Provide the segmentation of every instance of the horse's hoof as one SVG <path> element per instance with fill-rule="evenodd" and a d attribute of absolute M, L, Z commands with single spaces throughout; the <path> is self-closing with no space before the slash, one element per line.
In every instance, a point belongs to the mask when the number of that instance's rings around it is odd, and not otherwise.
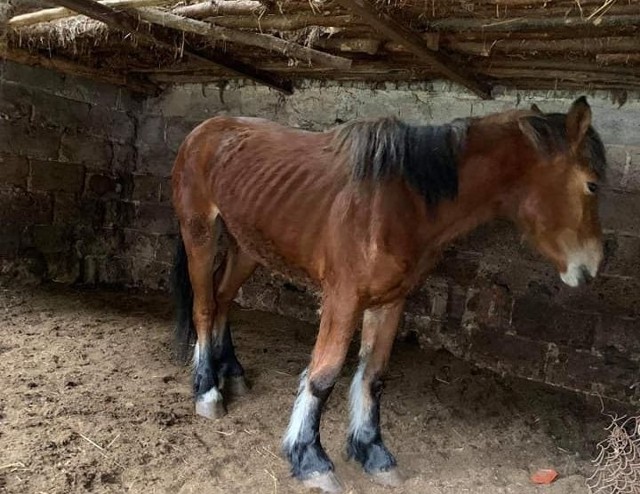
<path fill-rule="evenodd" d="M 397 467 L 389 470 L 376 472 L 371 474 L 371 480 L 375 483 L 383 486 L 390 487 L 398 487 L 402 485 L 404 481 L 402 477 L 399 473 Z"/>
<path fill-rule="evenodd" d="M 215 420 L 223 417 L 227 413 L 223 401 L 196 401 L 195 408 L 196 414 L 206 418 Z"/>
<path fill-rule="evenodd" d="M 225 384 L 229 393 L 235 396 L 243 396 L 249 393 L 249 388 L 244 377 L 245 376 L 233 376 L 227 378 Z"/>
<path fill-rule="evenodd" d="M 315 474 L 308 478 L 302 481 L 303 484 L 306 488 L 319 490 L 324 493 L 335 494 L 343 492 L 343 488 L 334 472 L 330 471 L 331 472 L 319 473 Z"/>

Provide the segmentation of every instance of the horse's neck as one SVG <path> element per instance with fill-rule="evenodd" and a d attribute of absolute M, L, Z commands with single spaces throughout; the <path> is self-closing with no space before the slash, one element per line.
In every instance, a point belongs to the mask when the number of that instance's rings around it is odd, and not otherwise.
<path fill-rule="evenodd" d="M 492 220 L 497 217 L 514 217 L 517 211 L 527 159 L 526 152 L 522 153 L 522 141 L 515 140 L 507 147 L 500 148 L 496 146 L 472 144 L 472 151 L 459 166 L 459 188 L 458 197 L 439 206 L 431 227 L 430 243 L 441 247 L 461 236 L 465 235 L 479 226 Z"/>

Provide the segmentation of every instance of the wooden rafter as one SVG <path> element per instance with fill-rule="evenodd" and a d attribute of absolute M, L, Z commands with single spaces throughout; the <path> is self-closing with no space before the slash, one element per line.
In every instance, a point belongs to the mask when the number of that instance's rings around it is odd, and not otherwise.
<path fill-rule="evenodd" d="M 464 86 L 483 99 L 491 99 L 490 89 L 462 70 L 456 67 L 454 62 L 441 53 L 431 50 L 423 39 L 417 34 L 404 26 L 389 16 L 381 12 L 367 0 L 336 0 L 340 5 L 353 11 L 386 37 L 403 45 L 417 57 L 429 64 L 444 76 Z"/>
<path fill-rule="evenodd" d="M 77 13 L 66 8 L 62 7 L 56 7 L 23 14 L 12 17 L 8 22 L 9 27 L 16 29 L 25 27 L 42 22 L 49 22 L 78 15 Z M 158 6 L 171 3 L 174 0 L 101 0 L 97 3 L 110 7 L 116 7 L 120 9 L 131 9 L 141 7 Z"/>
<path fill-rule="evenodd" d="M 113 28 L 123 30 L 153 44 L 175 50 L 174 38 L 162 33 L 139 28 L 139 20 L 127 12 L 117 11 L 91 0 L 54 0 L 57 4 L 79 13 L 100 21 Z M 185 49 L 184 53 L 190 57 L 206 64 L 214 64 L 247 78 L 266 85 L 286 94 L 292 94 L 292 83 L 275 74 L 258 69 L 248 64 L 233 59 L 223 54 L 204 53 L 193 49 Z"/>
<path fill-rule="evenodd" d="M 136 9 L 136 14 L 142 19 L 148 22 L 186 32 L 195 33 L 214 40 L 239 43 L 248 46 L 256 47 L 277 52 L 289 57 L 304 61 L 312 62 L 319 65 L 340 69 L 349 69 L 352 63 L 350 59 L 330 54 L 270 35 L 245 32 L 212 25 L 206 22 L 190 19 L 157 9 L 151 8 Z"/>

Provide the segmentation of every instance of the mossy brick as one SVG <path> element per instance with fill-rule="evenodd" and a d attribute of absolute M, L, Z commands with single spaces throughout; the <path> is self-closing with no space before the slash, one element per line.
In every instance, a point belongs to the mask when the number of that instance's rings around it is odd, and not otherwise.
<path fill-rule="evenodd" d="M 113 149 L 110 141 L 104 138 L 97 137 L 76 133 L 66 133 L 61 136 L 60 155 L 60 160 L 86 165 L 88 169 L 96 170 L 100 169 L 105 170 L 111 169 L 111 163 L 113 156 Z"/>
<path fill-rule="evenodd" d="M 24 187 L 26 186 L 29 173 L 29 165 L 26 157 L 0 153 L 0 183 Z"/>

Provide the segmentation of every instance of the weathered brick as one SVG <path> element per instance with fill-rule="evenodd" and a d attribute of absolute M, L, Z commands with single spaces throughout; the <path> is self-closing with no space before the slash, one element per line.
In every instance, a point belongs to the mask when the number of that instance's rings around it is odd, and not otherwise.
<path fill-rule="evenodd" d="M 178 234 L 174 235 L 158 235 L 158 241 L 156 247 L 155 259 L 160 262 L 173 263 L 176 249 Z"/>
<path fill-rule="evenodd" d="M 97 105 L 92 107 L 87 117 L 87 122 L 83 129 L 87 133 L 91 135 L 107 137 L 112 140 L 123 142 L 131 141 L 135 135 L 135 123 L 132 117 L 126 113 L 115 110 L 107 107 Z"/>
<path fill-rule="evenodd" d="M 115 199 L 120 197 L 123 190 L 123 186 L 119 178 L 102 174 L 89 174 L 86 179 L 85 192 L 85 196 L 108 199 Z"/>
<path fill-rule="evenodd" d="M 454 250 L 448 250 L 439 262 L 433 272 L 433 275 L 448 279 L 461 286 L 470 286 L 477 277 L 479 266 L 479 260 L 477 255 L 458 252 Z"/>
<path fill-rule="evenodd" d="M 96 228 L 89 231 L 84 231 L 79 236 L 79 240 L 75 247 L 84 257 L 88 256 L 98 258 L 102 258 L 111 255 L 120 254 L 125 247 L 123 230 L 110 228 Z"/>
<path fill-rule="evenodd" d="M 624 317 L 634 317 L 640 315 L 640 279 L 615 277 L 599 275 L 591 285 L 578 288 L 563 287 L 556 296 L 556 302 L 572 310 L 590 312 L 595 312 L 603 314 L 613 314 Z"/>
<path fill-rule="evenodd" d="M 47 272 L 46 279 L 56 282 L 56 283 L 69 284 L 75 283 L 80 278 L 80 268 L 81 260 L 71 250 L 65 253 L 60 252 L 44 254 L 47 265 Z"/>
<path fill-rule="evenodd" d="M 34 244 L 37 249 L 44 253 L 50 253 L 69 252 L 73 239 L 69 227 L 62 225 L 36 225 L 33 229 L 33 234 Z"/>
<path fill-rule="evenodd" d="M 189 120 L 182 117 L 177 118 L 168 118 L 165 122 L 165 141 L 167 146 L 172 152 L 176 153 L 187 135 L 197 126 L 203 121 L 201 120 Z"/>
<path fill-rule="evenodd" d="M 170 177 L 166 177 L 161 179 L 161 194 L 160 199 L 162 202 L 171 201 L 172 199 L 172 182 Z"/>
<path fill-rule="evenodd" d="M 634 235 L 640 235 L 640 194 L 635 194 L 608 190 L 603 192 L 600 202 L 600 208 L 601 220 L 603 228 L 617 231 L 619 233 L 624 233 Z"/>
<path fill-rule="evenodd" d="M 114 255 L 106 255 L 108 256 L 94 257 L 97 271 L 96 277 L 99 283 L 107 285 L 113 285 L 120 286 L 131 282 L 131 264 L 128 259 Z"/>
<path fill-rule="evenodd" d="M 492 286 L 479 288 L 472 298 L 467 300 L 467 310 L 473 310 L 476 323 L 483 327 L 496 328 L 502 328 L 506 329 L 510 327 L 512 315 L 513 299 L 508 289 L 501 286 L 494 285 Z"/>
<path fill-rule="evenodd" d="M 530 295 L 519 298 L 515 301 L 512 320 L 512 328 L 517 334 L 537 341 L 541 341 L 564 345 L 569 345 L 575 348 L 589 348 L 593 345 L 595 331 L 600 318 L 597 314 L 579 313 L 569 311 L 556 305 L 546 297 L 537 295 Z"/>
<path fill-rule="evenodd" d="M 135 218 L 131 224 L 131 227 L 148 233 L 169 234 L 177 232 L 177 221 L 173 209 L 170 205 L 166 204 L 144 202 L 139 204 L 136 210 Z"/>
<path fill-rule="evenodd" d="M 48 193 L 35 191 L 30 192 L 20 189 L 10 188 L 0 188 L 0 225 L 14 224 L 21 225 L 28 225 L 50 223 L 52 219 L 53 207 L 51 198 Z"/>
<path fill-rule="evenodd" d="M 66 76 L 63 87 L 56 91 L 55 93 L 66 98 L 116 109 L 119 97 L 119 88 L 115 86 L 108 84 L 73 76 Z"/>
<path fill-rule="evenodd" d="M 0 153 L 0 183 L 24 187 L 27 183 L 27 179 L 29 172 L 29 165 L 27 159 L 24 157 Z"/>
<path fill-rule="evenodd" d="M 548 361 L 546 372 L 546 382 L 572 389 L 581 390 L 601 394 L 606 393 L 607 396 L 625 400 L 634 394 L 632 386 L 637 383 L 640 370 L 639 364 L 619 356 L 614 349 L 602 356 L 583 350 L 578 350 L 564 346 L 558 348 L 553 358 Z"/>
<path fill-rule="evenodd" d="M 34 111 L 32 117 L 32 121 L 45 126 L 65 128 L 75 130 L 86 126 L 89 120 L 89 114 L 91 107 L 88 103 L 78 102 L 50 94 L 40 91 L 34 91 L 31 97 Z"/>
<path fill-rule="evenodd" d="M 129 258 L 135 261 L 140 260 L 153 260 L 155 256 L 157 241 L 156 235 L 142 232 L 137 230 L 125 229 L 124 232 L 124 242 L 125 248 L 124 255 Z"/>
<path fill-rule="evenodd" d="M 54 212 L 53 219 L 54 223 L 63 224 L 86 225 L 90 225 L 94 227 L 101 227 L 105 219 L 105 203 L 96 199 L 81 197 L 74 193 L 62 192 L 58 192 L 54 194 Z"/>
<path fill-rule="evenodd" d="M 486 259 L 483 258 L 480 269 L 482 278 L 490 283 L 507 288 L 514 296 L 527 293 L 531 286 L 545 287 L 551 293 L 555 293 L 560 290 L 562 283 L 557 272 L 550 263 L 542 262 L 523 261 L 516 258 L 511 260 L 507 259 L 500 261 L 494 258 Z"/>
<path fill-rule="evenodd" d="M 31 115 L 32 109 L 31 97 L 33 92 L 21 85 L 3 81 L 0 85 L 0 93 L 3 95 L 0 98 L 0 119 L 13 121 L 22 120 L 23 122 L 29 119 Z"/>
<path fill-rule="evenodd" d="M 17 155 L 25 156 L 37 159 L 56 159 L 58 155 L 58 151 L 60 144 L 60 133 L 56 130 L 43 127 L 32 126 L 28 126 L 22 123 L 0 120 L 0 152 Z"/>
<path fill-rule="evenodd" d="M 136 160 L 137 152 L 133 145 L 114 142 L 112 143 L 113 157 L 111 168 L 113 172 L 124 173 L 132 173 L 136 168 Z"/>
<path fill-rule="evenodd" d="M 622 318 L 610 316 L 604 318 L 596 331 L 594 345 L 595 349 L 600 352 L 604 352 L 607 348 L 612 347 L 616 349 L 620 354 L 626 355 L 640 363 L 640 319 L 636 318 Z"/>
<path fill-rule="evenodd" d="M 136 214 L 136 204 L 130 201 L 118 200 L 104 201 L 105 207 L 105 226 L 108 227 L 124 228 L 132 225 Z"/>
<path fill-rule="evenodd" d="M 130 275 L 130 279 L 127 284 L 135 286 L 141 286 L 156 290 L 167 290 L 169 285 L 171 265 L 159 262 L 153 260 L 135 259 L 129 262 L 131 268 Z"/>
<path fill-rule="evenodd" d="M 158 201 L 160 198 L 161 179 L 158 177 L 150 175 L 133 175 L 133 187 L 132 198 L 133 200 L 148 201 Z"/>
<path fill-rule="evenodd" d="M 617 235 L 612 235 L 607 240 L 607 254 L 604 266 L 604 271 L 608 274 L 627 276 L 635 274 L 640 276 L 640 237 L 635 236 Z"/>
<path fill-rule="evenodd" d="M 0 258 L 13 258 L 17 256 L 20 245 L 22 235 L 23 227 L 22 225 L 18 225 L 2 224 L 2 232 L 0 235 Z"/>
<path fill-rule="evenodd" d="M 79 193 L 83 189 L 84 175 L 84 167 L 76 164 L 51 161 L 32 160 L 31 165 L 32 174 L 31 181 L 31 187 L 36 190 L 53 191 L 61 191 Z"/>
<path fill-rule="evenodd" d="M 56 72 L 37 67 L 30 66 L 19 64 L 5 60 L 3 63 L 3 80 L 10 81 L 41 91 L 58 92 L 62 90 L 64 86 L 65 76 Z"/>
<path fill-rule="evenodd" d="M 113 150 L 110 141 L 102 138 L 95 137 L 74 133 L 66 133 L 62 135 L 60 150 L 60 160 L 67 161 L 86 165 L 91 170 L 101 169 L 106 170 L 111 168 L 111 162 L 113 155 Z"/>
<path fill-rule="evenodd" d="M 607 156 L 609 167 L 607 174 L 607 180 L 609 185 L 615 189 L 622 189 L 630 191 L 636 191 L 640 190 L 640 146 L 611 145 L 607 147 Z"/>
<path fill-rule="evenodd" d="M 528 378 L 540 379 L 543 377 L 544 361 L 547 347 L 543 343 L 515 336 L 489 331 L 474 331 L 471 337 L 470 359 L 480 365 L 501 372 L 509 373 Z"/>

